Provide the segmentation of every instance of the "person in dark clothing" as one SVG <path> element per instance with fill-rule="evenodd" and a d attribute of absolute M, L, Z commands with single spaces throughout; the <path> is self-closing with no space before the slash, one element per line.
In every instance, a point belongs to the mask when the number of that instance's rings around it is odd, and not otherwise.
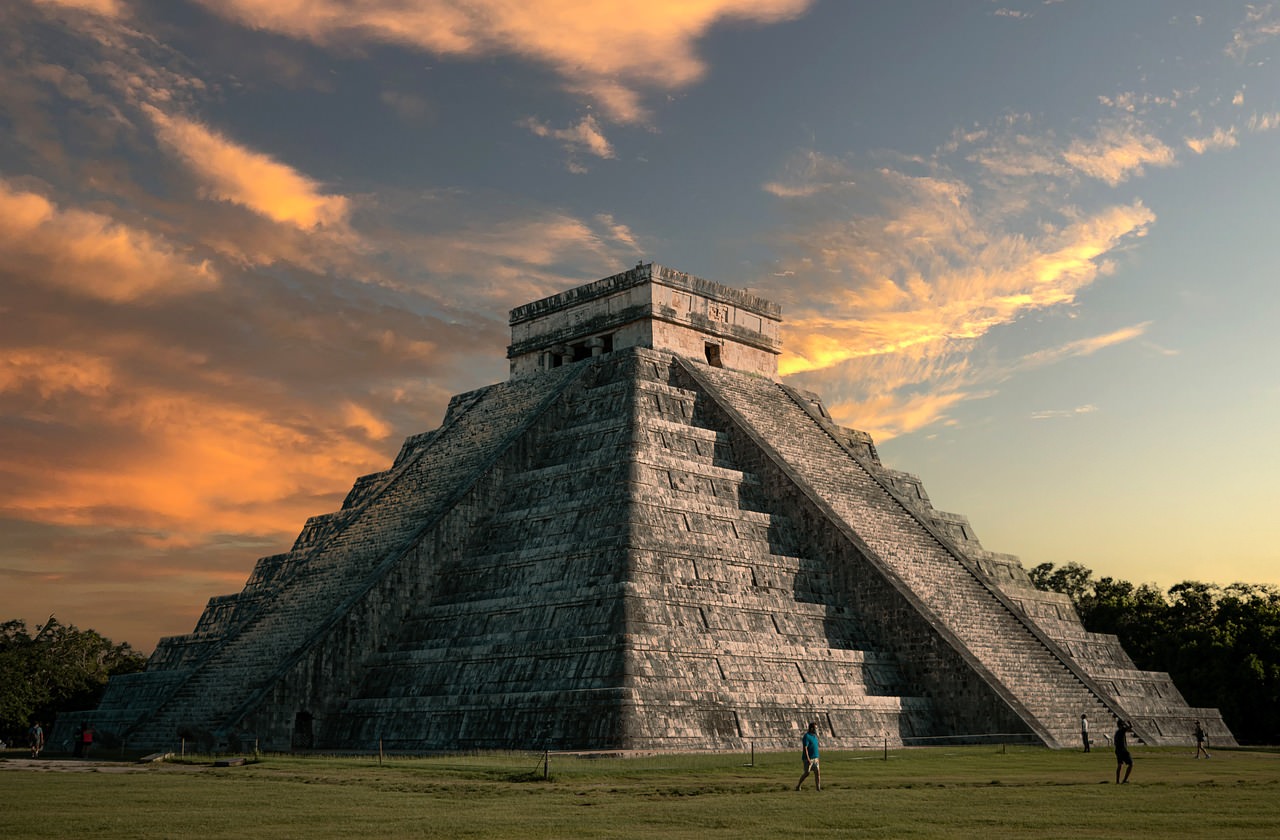
<path fill-rule="evenodd" d="M 28 740 L 32 758 L 38 758 L 45 745 L 45 735 L 40 723 L 36 721 L 31 726 L 28 733 Z"/>
<path fill-rule="evenodd" d="M 1133 766 L 1133 761 L 1127 745 L 1127 737 L 1132 731 L 1131 723 L 1121 720 L 1117 724 L 1117 728 L 1113 737 L 1113 743 L 1117 760 L 1116 773 L 1116 784 L 1128 783 Z M 1122 765 L 1125 768 L 1122 781 L 1121 772 Z"/>
<path fill-rule="evenodd" d="M 1196 752 L 1194 757 L 1198 759 L 1202 754 L 1206 759 L 1210 758 L 1206 745 L 1207 740 L 1207 736 L 1199 720 L 1195 720 L 1194 735 L 1196 743 Z"/>
<path fill-rule="evenodd" d="M 1086 715 L 1082 713 L 1080 720 L 1081 734 L 1083 745 L 1083 751 L 1086 753 L 1090 752 L 1089 723 Z"/>

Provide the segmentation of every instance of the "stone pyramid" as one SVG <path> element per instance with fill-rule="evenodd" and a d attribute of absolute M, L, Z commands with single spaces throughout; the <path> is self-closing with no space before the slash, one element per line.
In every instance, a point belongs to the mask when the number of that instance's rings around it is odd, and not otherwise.
<path fill-rule="evenodd" d="M 984 550 L 965 518 L 933 509 L 918 478 L 883 467 L 869 435 L 835 425 L 817 396 L 788 387 L 776 378 L 780 308 L 767 300 L 657 265 L 642 266 L 512 310 L 511 380 L 454 397 L 440 428 L 407 439 L 390 469 L 358 479 L 339 511 L 310 519 L 290 552 L 260 559 L 241 593 L 211 599 L 192 634 L 162 639 L 143 673 L 113 679 L 98 710 L 58 724 L 67 728 L 85 717 L 135 748 L 172 749 L 181 736 L 214 745 L 290 749 L 426 751 L 493 748 L 633 750 L 790 748 L 811 720 L 831 748 L 1018 739 L 1054 747 L 1077 746 L 1082 712 L 1101 734 L 1122 716 L 1148 744 L 1189 743 L 1193 719 L 1201 720 L 1219 745 L 1232 739 L 1217 710 L 1189 708 L 1167 675 L 1137 670 L 1115 638 L 1086 632 L 1065 596 L 1036 590 L 1016 558 Z"/>

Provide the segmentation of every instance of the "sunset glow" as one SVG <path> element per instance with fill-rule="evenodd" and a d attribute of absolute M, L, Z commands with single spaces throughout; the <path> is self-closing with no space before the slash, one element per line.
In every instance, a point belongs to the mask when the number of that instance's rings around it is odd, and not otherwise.
<path fill-rule="evenodd" d="M 7 45 L 0 61 L 0 617 L 73 622 L 149 651 L 158 637 L 189 631 L 208 597 L 239 590 L 258 557 L 287 550 L 309 517 L 336 510 L 357 477 L 389 467 L 404 437 L 437 427 L 450 397 L 507 376 L 508 309 L 651 260 L 773 300 L 783 306 L 781 373 L 789 384 L 819 393 L 839 423 L 873 433 L 887 466 L 920 474 L 936 506 L 968 516 L 986 547 L 1036 563 L 1081 561 L 1101 575 L 1169 585 L 1185 579 L 1280 583 L 1280 534 L 1264 507 L 1280 464 L 1273 438 L 1280 408 L 1274 336 L 1280 244 L 1272 231 L 1280 187 L 1280 3 L 1123 2 L 848 3 L 837 0 L 667 0 L 645 3 L 568 0 L 18 0 L 0 7 Z"/>

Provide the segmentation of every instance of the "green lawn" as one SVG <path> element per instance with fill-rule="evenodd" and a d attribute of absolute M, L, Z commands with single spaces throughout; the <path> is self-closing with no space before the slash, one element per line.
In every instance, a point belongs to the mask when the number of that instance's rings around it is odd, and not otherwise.
<path fill-rule="evenodd" d="M 1089 754 L 1028 748 L 958 747 L 876 752 L 823 752 L 824 791 L 793 791 L 800 768 L 798 754 L 758 754 L 752 767 L 742 755 L 667 755 L 632 758 L 551 756 L 551 780 L 543 780 L 540 756 L 524 753 L 394 759 L 272 756 L 243 767 L 214 768 L 208 760 L 140 767 L 124 763 L 62 773 L 76 762 L 51 758 L 43 768 L 16 768 L 19 752 L 0 762 L 0 838 L 252 836 L 274 838 L 435 837 L 749 838 L 801 833 L 809 837 L 1012 837 L 1079 838 L 1143 836 L 1237 838 L 1280 836 L 1280 751 L 1215 751 L 1212 760 L 1193 760 L 1188 749 L 1138 748 L 1131 784 L 1115 786 L 1113 755 L 1102 750 Z"/>

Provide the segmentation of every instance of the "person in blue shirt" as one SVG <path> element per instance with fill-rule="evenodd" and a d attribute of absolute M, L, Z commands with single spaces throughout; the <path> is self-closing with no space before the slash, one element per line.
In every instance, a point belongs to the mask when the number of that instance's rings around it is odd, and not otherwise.
<path fill-rule="evenodd" d="M 36 720 L 29 729 L 28 736 L 29 744 L 32 758 L 38 758 L 45 745 L 45 735 L 40 723 Z"/>
<path fill-rule="evenodd" d="M 802 751 L 803 771 L 795 790 L 800 790 L 803 783 L 810 773 L 814 774 L 817 790 L 821 792 L 821 785 L 819 763 L 819 741 L 816 732 L 816 723 L 811 722 L 806 733 L 802 737 Z"/>

